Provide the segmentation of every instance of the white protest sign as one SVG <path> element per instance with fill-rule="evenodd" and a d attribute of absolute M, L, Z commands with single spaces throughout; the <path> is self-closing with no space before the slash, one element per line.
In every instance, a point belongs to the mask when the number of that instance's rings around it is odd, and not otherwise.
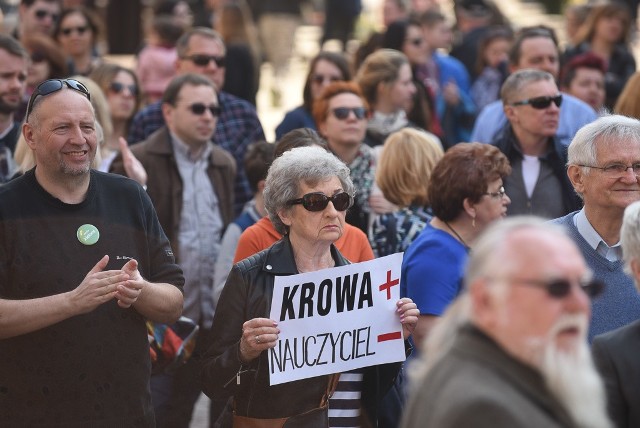
<path fill-rule="evenodd" d="M 404 361 L 405 351 L 400 320 L 396 304 L 399 299 L 400 273 L 403 253 L 399 253 L 370 261 L 291 276 L 279 276 L 275 279 L 270 318 L 277 321 L 280 332 L 277 345 L 267 351 L 271 385 L 323 375 L 342 372 L 373 365 Z"/>

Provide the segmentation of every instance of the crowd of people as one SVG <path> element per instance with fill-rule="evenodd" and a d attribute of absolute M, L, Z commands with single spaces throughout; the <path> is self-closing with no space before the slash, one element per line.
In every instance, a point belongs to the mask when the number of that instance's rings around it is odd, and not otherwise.
<path fill-rule="evenodd" d="M 302 0 L 221 0 L 207 3 L 207 17 L 195 16 L 188 0 L 157 0 L 133 69 L 107 61 L 103 45 L 105 26 L 88 1 L 20 0 L 18 27 L 0 37 L 0 360 L 0 425 L 188 427 L 200 393 L 209 395 L 211 427 L 296 426 L 325 427 L 635 427 L 639 422 L 634 373 L 640 366 L 634 357 L 640 312 L 640 181 L 640 77 L 630 45 L 635 36 L 634 2 L 604 1 L 566 9 L 567 43 L 561 45 L 554 30 L 543 24 L 516 29 L 491 0 L 454 0 L 452 23 L 440 1 L 382 0 L 384 27 L 350 50 L 361 0 L 325 1 L 325 22 L 318 55 L 310 59 L 300 106 L 286 113 L 275 129 L 276 141 L 268 141 L 255 105 L 263 61 L 274 70 L 269 89 L 271 106 L 280 107 L 293 48 L 292 35 L 303 20 Z M 382 364 L 270 386 L 266 357 L 279 341 L 280 326 L 269 317 L 275 278 L 362 262 L 403 252 L 396 314 L 408 362 Z M 160 356 L 148 344 L 159 330 L 167 342 Z M 342 52 L 321 49 L 332 38 L 341 41 Z M 163 357 L 180 363 L 159 365 Z M 185 341 L 172 349 L 171 340 Z"/>

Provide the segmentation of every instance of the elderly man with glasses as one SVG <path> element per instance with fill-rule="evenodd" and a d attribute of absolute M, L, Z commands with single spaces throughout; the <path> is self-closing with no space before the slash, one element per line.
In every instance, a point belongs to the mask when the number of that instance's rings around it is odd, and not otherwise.
<path fill-rule="evenodd" d="M 640 319 L 640 297 L 634 287 L 632 278 L 625 273 L 620 242 L 621 238 L 620 230 L 625 208 L 634 202 L 640 200 L 640 184 L 638 180 L 640 173 L 640 121 L 619 115 L 603 116 L 579 130 L 568 149 L 568 175 L 575 190 L 584 202 L 584 208 L 553 221 L 565 227 L 580 249 L 595 277 L 605 282 L 608 287 L 603 296 L 594 302 L 592 323 L 589 334 L 590 340 L 596 335 L 613 330 Z"/>
<path fill-rule="evenodd" d="M 151 200 L 141 186 L 131 180 L 90 169 L 98 146 L 95 115 L 87 88 L 76 80 L 55 80 L 43 81 L 32 94 L 22 132 L 28 146 L 34 153 L 36 166 L 0 188 L 0 360 L 0 412 L 3 426 L 129 426 L 154 427 L 155 423 L 149 388 L 151 364 L 145 319 L 172 324 L 180 316 L 183 304 L 182 289 L 184 278 L 174 259 L 170 244 L 158 220 Z"/>
<path fill-rule="evenodd" d="M 556 85 L 551 74 L 541 70 L 525 69 L 513 73 L 504 83 L 501 90 L 501 97 L 508 122 L 502 132 L 492 143 L 503 152 L 508 159 L 513 169 L 511 174 L 505 178 L 504 187 L 512 202 L 508 209 L 508 215 L 531 214 L 538 215 L 549 219 L 559 217 L 580 208 L 580 200 L 576 195 L 567 176 L 565 166 L 567 158 L 566 149 L 554 136 L 558 128 L 560 109 L 563 98 Z"/>
<path fill-rule="evenodd" d="M 593 278 L 578 248 L 560 227 L 530 216 L 519 216 L 495 223 L 477 241 L 466 267 L 464 292 L 433 329 L 426 343 L 425 357 L 414 368 L 415 388 L 405 412 L 402 428 L 514 427 L 525 428 L 558 428 L 562 427 L 609 428 L 604 389 L 592 362 L 586 339 L 590 310 L 590 298 L 597 298 L 604 285 Z"/>

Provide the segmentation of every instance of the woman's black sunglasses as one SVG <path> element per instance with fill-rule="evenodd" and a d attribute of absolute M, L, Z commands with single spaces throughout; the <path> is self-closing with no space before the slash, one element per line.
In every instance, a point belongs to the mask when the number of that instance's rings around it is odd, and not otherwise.
<path fill-rule="evenodd" d="M 324 210 L 328 206 L 328 202 L 332 202 L 334 207 L 337 211 L 346 211 L 353 203 L 353 197 L 346 192 L 341 192 L 329 197 L 321 192 L 307 193 L 301 198 L 291 200 L 287 202 L 287 205 L 301 204 L 307 211 L 316 212 Z"/>
<path fill-rule="evenodd" d="M 27 121 L 33 109 L 35 101 L 38 96 L 47 96 L 62 89 L 65 85 L 69 88 L 81 93 L 90 101 L 90 94 L 85 85 L 74 79 L 49 79 L 38 85 L 36 89 L 32 94 L 29 101 L 26 114 Z"/>

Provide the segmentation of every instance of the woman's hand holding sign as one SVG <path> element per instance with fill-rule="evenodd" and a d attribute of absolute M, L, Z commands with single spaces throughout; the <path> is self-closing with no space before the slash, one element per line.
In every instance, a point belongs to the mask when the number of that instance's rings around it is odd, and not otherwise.
<path fill-rule="evenodd" d="M 247 321 L 243 325 L 243 333 L 239 345 L 239 353 L 241 361 L 245 363 L 249 363 L 260 355 L 261 352 L 267 349 L 275 347 L 277 342 L 280 331 L 277 327 L 277 322 L 266 318 L 255 318 Z"/>
<path fill-rule="evenodd" d="M 400 316 L 401 323 L 403 328 L 403 338 L 407 340 L 414 330 L 417 324 L 418 318 L 420 313 L 415 303 L 409 298 L 404 297 L 400 299 L 397 303 L 397 311 Z"/>

